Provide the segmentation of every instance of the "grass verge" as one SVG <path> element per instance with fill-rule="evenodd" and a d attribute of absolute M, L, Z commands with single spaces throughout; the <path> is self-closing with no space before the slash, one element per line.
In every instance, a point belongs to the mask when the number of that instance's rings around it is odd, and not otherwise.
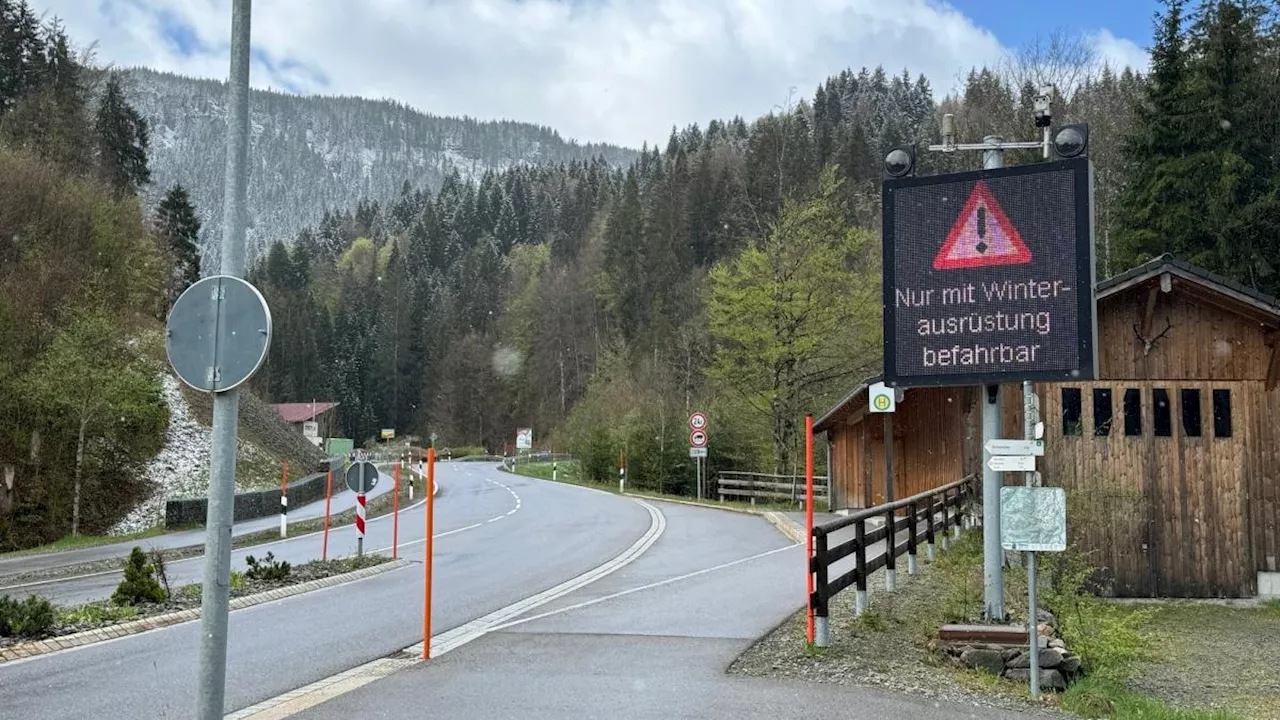
<path fill-rule="evenodd" d="M 200 607 L 202 588 L 199 582 L 173 588 L 164 602 L 132 605 L 117 605 L 108 600 L 57 608 L 51 625 L 42 632 L 21 637 L 0 637 L 0 647 L 4 647 L 68 635 L 168 613 Z M 272 578 L 255 578 L 244 572 L 232 571 L 230 596 L 234 598 L 273 590 L 346 573 L 392 561 L 388 555 L 369 554 L 362 557 L 353 557 L 324 561 L 316 560 L 290 568 L 284 576 Z"/>
<path fill-rule="evenodd" d="M 74 536 L 68 535 L 54 542 L 18 551 L 0 554 L 0 558 L 8 558 L 35 555 L 110 544 L 121 543 L 158 536 L 168 533 L 192 529 L 200 526 L 194 524 L 170 528 L 159 526 L 135 533 L 124 535 L 82 535 Z"/>
<path fill-rule="evenodd" d="M 699 500 L 689 496 L 658 492 L 650 489 L 639 489 L 634 493 L 619 493 L 617 483 L 593 481 L 580 476 L 578 463 L 574 461 L 558 462 L 555 481 L 563 483 L 582 486 L 617 494 L 640 494 L 656 498 L 696 503 L 711 508 L 733 508 L 760 511 L 776 510 L 781 511 L 794 511 L 798 509 L 795 504 L 782 502 L 757 502 L 754 506 L 750 502 L 740 501 Z M 519 463 L 514 466 L 513 471 L 517 474 L 544 480 L 553 480 L 553 463 Z"/>

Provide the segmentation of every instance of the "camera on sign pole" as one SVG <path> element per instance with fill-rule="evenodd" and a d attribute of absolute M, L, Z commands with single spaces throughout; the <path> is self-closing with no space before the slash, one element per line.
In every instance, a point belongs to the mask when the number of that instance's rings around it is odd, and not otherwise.
<path fill-rule="evenodd" d="M 1033 99 L 1033 112 L 1035 127 L 1040 128 L 1050 127 L 1052 118 L 1051 109 L 1052 95 L 1055 88 L 1051 85 L 1045 85 L 1040 87 L 1037 94 Z"/>

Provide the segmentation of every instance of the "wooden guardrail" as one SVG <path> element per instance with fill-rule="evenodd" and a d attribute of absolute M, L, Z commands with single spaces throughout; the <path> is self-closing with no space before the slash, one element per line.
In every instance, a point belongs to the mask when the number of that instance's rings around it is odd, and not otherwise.
<path fill-rule="evenodd" d="M 721 471 L 717 477 L 717 490 L 720 500 L 749 498 L 753 505 L 757 499 L 766 500 L 784 500 L 803 504 L 805 495 L 805 476 L 780 475 L 761 473 L 730 471 Z M 829 506 L 829 488 L 826 476 L 814 476 L 814 489 L 815 501 L 825 503 Z"/>
<path fill-rule="evenodd" d="M 935 551 L 935 534 L 941 531 L 944 549 L 948 544 L 946 530 L 950 526 L 957 537 L 963 525 L 964 511 L 973 501 L 977 491 L 974 475 L 923 493 L 852 513 L 845 517 L 813 527 L 813 551 L 808 570 L 815 576 L 809 603 L 816 621 L 815 644 L 824 648 L 829 641 L 828 623 L 830 599 L 849 586 L 857 586 L 855 612 L 860 613 L 868 607 L 867 578 L 878 569 L 886 568 L 886 589 L 892 591 L 894 587 L 897 556 L 909 555 L 908 573 L 915 574 L 917 566 L 917 550 L 922 538 L 927 547 L 929 559 L 933 559 Z M 831 566 L 850 555 L 855 557 L 853 568 L 831 578 Z M 830 543 L 833 533 L 854 526 L 854 537 L 831 547 Z M 868 560 L 868 550 L 881 542 L 886 542 L 885 551 Z M 898 536 L 905 531 L 907 535 L 905 542 L 899 542 Z M 868 524 L 880 525 L 873 530 Z"/>

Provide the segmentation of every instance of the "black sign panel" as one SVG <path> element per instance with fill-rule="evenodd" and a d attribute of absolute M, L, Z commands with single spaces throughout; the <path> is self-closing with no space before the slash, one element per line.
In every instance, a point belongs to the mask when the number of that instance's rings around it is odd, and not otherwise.
<path fill-rule="evenodd" d="M 883 185 L 885 383 L 902 386 L 989 384 L 1030 380 L 1092 380 L 1096 369 L 1092 188 L 1092 167 L 1087 157 L 952 175 L 886 180 Z"/>

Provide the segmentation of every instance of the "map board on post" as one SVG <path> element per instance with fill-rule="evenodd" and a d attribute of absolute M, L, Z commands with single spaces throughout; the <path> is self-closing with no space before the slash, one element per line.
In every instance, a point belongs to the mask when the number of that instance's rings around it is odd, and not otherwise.
<path fill-rule="evenodd" d="M 937 386 L 1036 381 L 1093 380 L 1097 364 L 1094 283 L 1092 168 L 1087 157 L 948 175 L 888 179 L 883 182 L 884 380 L 888 386 Z"/>

